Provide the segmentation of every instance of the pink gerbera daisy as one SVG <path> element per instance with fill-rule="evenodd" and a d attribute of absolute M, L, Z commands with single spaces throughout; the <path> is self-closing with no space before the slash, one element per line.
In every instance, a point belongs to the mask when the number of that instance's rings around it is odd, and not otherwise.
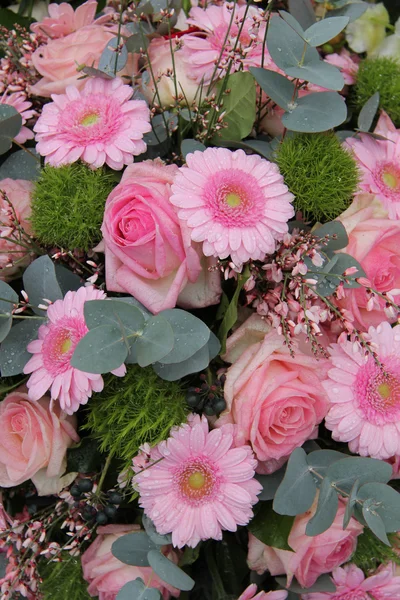
<path fill-rule="evenodd" d="M 286 600 L 288 595 L 287 591 L 282 590 L 267 592 L 261 591 L 257 593 L 257 584 L 250 584 L 237 600 Z"/>
<path fill-rule="evenodd" d="M 84 317 L 84 305 L 86 301 L 106 298 L 105 293 L 89 285 L 88 287 L 82 287 L 77 291 L 68 291 L 63 300 L 58 300 L 49 306 L 47 311 L 48 321 L 39 328 L 38 339 L 28 343 L 27 350 L 34 355 L 24 367 L 24 374 L 32 374 L 27 382 L 28 394 L 30 399 L 35 401 L 39 399 L 50 389 L 52 399 L 58 399 L 61 407 L 67 414 L 72 414 L 77 411 L 81 404 L 86 404 L 93 391 L 98 392 L 103 389 L 103 379 L 101 375 L 83 372 L 71 366 L 70 362 L 75 349 L 79 341 L 84 337 L 88 330 Z M 122 377 L 126 371 L 125 364 L 111 372 Z"/>
<path fill-rule="evenodd" d="M 26 100 L 26 95 L 22 92 L 17 92 L 9 94 L 6 92 L 0 99 L 0 104 L 6 104 L 12 106 L 20 113 L 22 120 L 22 126 L 20 131 L 14 139 L 20 144 L 24 144 L 28 139 L 33 139 L 34 135 L 32 131 L 24 124 L 35 115 L 35 111 L 31 109 L 32 103 Z"/>
<path fill-rule="evenodd" d="M 331 361 L 334 367 L 327 372 L 329 379 L 323 382 L 331 404 L 326 420 L 326 427 L 331 430 L 333 439 L 349 443 L 349 447 L 352 452 L 379 459 L 386 459 L 400 453 L 400 324 L 392 329 L 388 322 L 383 322 L 376 328 L 370 327 L 369 334 L 381 365 L 368 353 L 365 357 L 361 350 L 355 351 L 352 343 L 348 341 L 338 344 L 334 344 L 330 347 Z"/>
<path fill-rule="evenodd" d="M 202 242 L 204 255 L 225 258 L 230 255 L 233 261 L 238 265 L 250 259 L 261 260 L 266 254 L 275 252 L 275 239 L 281 239 L 288 230 L 287 221 L 295 214 L 292 205 L 293 197 L 284 182 L 277 165 L 266 160 L 257 155 L 246 155 L 243 150 L 232 151 L 222 148 L 208 148 L 203 152 L 197 151 L 186 156 L 187 166 L 181 167 L 172 186 L 171 202 L 180 209 L 178 213 L 180 219 L 187 221 L 193 241 Z"/>
<path fill-rule="evenodd" d="M 359 186 L 362 191 L 374 194 L 388 212 L 389 219 L 400 219 L 400 134 L 386 113 L 382 112 L 374 132 L 389 139 L 386 140 L 375 139 L 366 134 L 360 134 L 360 139 L 352 138 L 346 138 L 345 146 L 352 150 L 361 172 L 361 180 Z"/>
<path fill-rule="evenodd" d="M 133 157 L 142 153 L 147 149 L 142 135 L 151 130 L 149 109 L 143 100 L 130 100 L 133 90 L 119 78 L 108 80 L 96 78 L 89 79 L 83 89 L 79 90 L 74 86 L 68 86 L 65 94 L 52 95 L 53 102 L 45 105 L 41 116 L 34 127 L 37 143 L 37 151 L 46 158 L 46 162 L 53 166 L 58 166 L 75 162 L 81 159 L 96 169 L 105 163 L 115 170 L 121 170 L 123 166 L 133 162 Z"/>
<path fill-rule="evenodd" d="M 171 437 L 151 450 L 151 461 L 159 461 L 136 475 L 133 480 L 140 494 L 140 504 L 144 509 L 145 514 L 151 518 L 160 534 L 172 533 L 172 544 L 179 548 L 185 545 L 194 547 L 202 540 L 210 539 L 222 540 L 222 530 L 236 531 L 238 525 L 246 525 L 253 516 L 252 506 L 257 502 L 257 495 L 261 490 L 261 486 L 254 476 L 257 463 L 249 446 L 234 447 L 233 425 L 225 425 L 210 432 L 206 418 L 192 415 L 188 423 L 172 430 Z"/>
<path fill-rule="evenodd" d="M 31 30 L 37 34 L 44 34 L 48 36 L 52 39 L 63 37 L 78 30 L 79 29 L 89 25 L 102 25 L 112 20 L 112 12 L 95 19 L 98 5 L 97 0 L 89 0 L 79 6 L 74 10 L 72 6 L 65 1 L 60 4 L 54 3 L 48 5 L 48 17 L 44 17 L 41 21 L 31 25 Z"/>
<path fill-rule="evenodd" d="M 332 574 L 333 581 L 336 586 L 336 592 L 317 592 L 306 594 L 302 596 L 303 600 L 394 600 L 400 598 L 400 577 L 395 575 L 395 565 L 392 563 L 380 567 L 372 576 L 365 578 L 363 571 L 354 564 L 350 564 L 343 567 L 339 567 L 334 570 Z"/>
<path fill-rule="evenodd" d="M 264 43 L 265 24 L 262 20 L 262 11 L 254 6 L 247 9 L 247 15 L 243 23 L 246 5 L 239 6 L 225 2 L 219 6 L 210 6 L 205 9 L 196 6 L 191 9 L 187 23 L 198 28 L 200 32 L 183 36 L 183 55 L 190 67 L 191 76 L 199 83 L 209 84 L 215 70 L 215 65 L 219 63 L 218 76 L 221 76 L 232 58 L 231 72 L 242 69 L 247 70 L 251 67 L 258 67 L 263 66 L 270 69 L 277 70 Z M 232 13 L 233 9 L 235 13 L 232 21 Z M 241 31 L 238 39 L 239 29 Z"/>

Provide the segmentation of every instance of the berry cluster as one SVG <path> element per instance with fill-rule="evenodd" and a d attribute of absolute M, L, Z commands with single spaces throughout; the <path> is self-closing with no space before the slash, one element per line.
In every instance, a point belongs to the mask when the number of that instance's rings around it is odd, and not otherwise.
<path fill-rule="evenodd" d="M 120 493 L 114 491 L 110 491 L 105 494 L 97 495 L 94 489 L 94 485 L 92 480 L 88 478 L 80 478 L 70 489 L 70 494 L 75 500 L 74 505 L 79 511 L 84 521 L 89 522 L 94 522 L 99 525 L 104 525 L 116 518 L 119 504 L 123 501 Z"/>
<path fill-rule="evenodd" d="M 193 409 L 198 412 L 204 412 L 207 416 L 218 415 L 226 409 L 226 403 L 224 399 L 223 388 L 226 378 L 225 374 L 218 377 L 212 382 L 207 381 L 207 377 L 205 374 L 201 374 L 199 378 L 201 382 L 199 386 L 193 387 L 189 387 L 186 396 L 186 400 L 191 409 Z"/>

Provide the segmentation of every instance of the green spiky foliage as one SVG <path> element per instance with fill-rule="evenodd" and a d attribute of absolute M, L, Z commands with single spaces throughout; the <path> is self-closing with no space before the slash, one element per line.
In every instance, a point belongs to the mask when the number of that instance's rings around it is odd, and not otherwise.
<path fill-rule="evenodd" d="M 382 542 L 372 533 L 370 529 L 365 528 L 363 534 L 357 538 L 357 546 L 356 551 L 351 560 L 351 562 L 355 564 L 366 573 L 376 570 L 381 564 L 384 564 L 390 561 L 400 566 L 400 555 L 391 547 L 386 545 Z M 389 534 L 389 539 L 392 543 L 395 540 L 396 534 Z"/>
<path fill-rule="evenodd" d="M 43 582 L 40 586 L 40 591 L 44 600 L 91 600 L 87 591 L 88 583 L 83 579 L 81 563 L 79 558 L 72 557 L 66 552 L 61 555 L 62 562 L 49 562 L 43 561 L 40 572 Z"/>
<path fill-rule="evenodd" d="M 380 97 L 379 108 L 385 110 L 391 118 L 396 126 L 400 127 L 400 64 L 392 58 L 382 57 L 383 58 L 369 59 L 361 61 L 354 90 L 354 100 L 357 107 L 360 110 L 367 101 L 375 92 L 379 91 Z"/>
<path fill-rule="evenodd" d="M 314 134 L 297 134 L 293 136 L 287 136 L 277 149 L 276 160 L 286 184 L 295 197 L 294 202 L 295 209 L 302 212 L 304 218 L 324 222 L 333 220 L 348 207 L 357 188 L 359 177 L 358 167 L 350 152 L 344 149 L 333 132 Z"/>
<path fill-rule="evenodd" d="M 49 166 L 44 168 L 35 186 L 32 201 L 32 215 L 31 219 L 34 234 L 41 243 L 48 246 L 57 246 L 70 250 L 79 249 L 87 251 L 99 242 L 101 238 L 101 227 L 106 199 L 113 187 L 113 175 L 101 169 L 93 170 L 81 163 L 75 163 L 57 168 Z"/>
<path fill-rule="evenodd" d="M 93 397 L 87 407 L 87 422 L 84 427 L 91 432 L 91 436 L 99 442 L 100 451 L 111 453 L 122 460 L 124 469 L 130 468 L 132 459 L 137 453 L 140 446 L 146 442 L 153 445 L 167 438 L 172 427 L 185 422 L 188 410 L 184 394 L 178 382 L 169 382 L 161 380 L 151 367 L 143 368 L 135 365 L 127 367 L 127 373 L 124 378 L 111 377 L 106 380 L 104 390 Z"/>

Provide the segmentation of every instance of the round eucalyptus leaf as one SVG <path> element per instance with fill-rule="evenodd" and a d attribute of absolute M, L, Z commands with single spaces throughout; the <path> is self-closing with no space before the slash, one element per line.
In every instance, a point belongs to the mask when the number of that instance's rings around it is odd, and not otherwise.
<path fill-rule="evenodd" d="M 128 353 L 128 349 L 123 339 L 120 328 L 111 324 L 106 324 L 91 330 L 81 339 L 76 347 L 70 362 L 71 365 L 79 370 L 90 373 L 101 374 L 107 373 L 119 367 L 123 364 Z"/>
<path fill-rule="evenodd" d="M 0 155 L 5 153 L 12 147 L 12 139 L 18 135 L 22 126 L 22 119 L 20 114 L 13 106 L 6 104 L 0 104 Z"/>
<path fill-rule="evenodd" d="M 284 478 L 275 495 L 273 506 L 276 513 L 294 516 L 306 512 L 313 503 L 317 489 L 314 479 L 310 471 L 310 467 L 307 462 L 307 456 L 302 448 L 297 448 L 292 453 L 288 462 Z"/>
<path fill-rule="evenodd" d="M 392 475 L 392 469 L 390 465 L 382 461 L 370 458 L 360 457 L 349 457 L 331 464 L 326 473 L 326 477 L 338 487 L 342 489 L 345 493 L 349 494 L 356 480 L 359 480 L 361 486 L 370 482 L 376 482 L 385 483 L 389 481 Z"/>
<path fill-rule="evenodd" d="M 400 530 L 400 493 L 384 483 L 370 482 L 372 483 L 366 483 L 360 487 L 357 495 L 357 499 L 362 500 L 367 500 L 372 499 L 375 505 L 373 512 L 377 514 L 382 520 L 384 524 L 386 532 L 395 532 Z M 363 515 L 366 521 L 368 522 L 366 517 L 363 509 Z M 372 513 L 371 505 L 368 505 L 371 513 Z"/>
<path fill-rule="evenodd" d="M 23 372 L 25 365 L 32 356 L 26 349 L 28 344 L 32 341 L 37 338 L 37 333 L 39 328 L 45 321 L 33 319 L 26 319 L 13 326 L 6 338 L 2 343 L 0 349 L 0 369 L 2 377 L 7 377 L 17 375 Z"/>
<path fill-rule="evenodd" d="M 288 129 L 293 131 L 313 133 L 326 131 L 339 125 L 345 121 L 347 117 L 347 108 L 344 100 L 337 92 L 317 92 L 297 99 L 296 106 L 292 112 L 288 112 L 283 115 L 282 120 L 283 125 Z"/>
<path fill-rule="evenodd" d="M 291 67 L 298 67 L 303 58 L 303 64 L 319 60 L 319 55 L 316 49 L 308 46 L 296 31 L 283 19 L 277 16 L 272 16 L 267 36 L 267 46 L 270 54 L 275 64 L 287 73 L 287 69 Z M 306 48 L 304 53 L 305 44 Z"/>
<path fill-rule="evenodd" d="M 295 88 L 294 84 L 285 77 L 278 73 L 262 68 L 250 67 L 250 72 L 251 72 L 262 89 L 267 95 L 270 98 L 279 106 L 285 110 L 288 110 L 293 100 Z"/>
<path fill-rule="evenodd" d="M 174 341 L 172 350 L 162 359 L 163 364 L 170 364 L 183 362 L 188 359 L 206 345 L 210 337 L 210 330 L 204 322 L 190 313 L 180 309 L 169 309 L 161 312 L 162 317 L 168 321 L 172 328 L 174 336 Z"/>
<path fill-rule="evenodd" d="M 359 490 L 360 484 L 358 478 L 354 483 L 349 496 L 346 506 L 343 522 L 343 529 L 346 529 L 354 512 L 354 507 L 356 503 L 358 490 Z"/>
<path fill-rule="evenodd" d="M 39 177 L 41 169 L 40 160 L 36 160 L 32 155 L 23 150 L 19 150 L 11 154 L 2 164 L 0 168 L 0 179 L 9 178 L 14 179 L 35 180 Z M 29 150 L 39 158 L 40 158 L 38 154 L 33 149 Z M 1 130 L 1 123 L 0 125 L 0 132 Z"/>
<path fill-rule="evenodd" d="M 168 545 L 166 544 L 171 544 L 172 540 L 172 534 L 166 534 L 162 535 L 158 533 L 155 526 L 153 522 L 147 515 L 143 514 L 142 519 L 143 526 L 147 534 L 153 543 L 159 546 Z"/>
<path fill-rule="evenodd" d="M 357 123 L 360 131 L 368 132 L 372 124 L 377 111 L 379 107 L 380 97 L 379 90 L 372 95 L 364 105 L 361 110 L 359 114 Z"/>
<path fill-rule="evenodd" d="M 182 141 L 181 148 L 181 152 L 185 160 L 187 155 L 196 151 L 200 151 L 203 152 L 206 148 L 206 146 L 197 140 L 191 139 L 186 139 Z"/>
<path fill-rule="evenodd" d="M 364 501 L 362 508 L 362 513 L 366 523 L 371 530 L 376 536 L 380 540 L 388 546 L 392 546 L 391 545 L 387 536 L 385 524 L 381 517 L 378 513 L 376 509 L 377 507 L 373 499 L 368 499 Z"/>
<path fill-rule="evenodd" d="M 338 494 L 335 489 L 333 489 L 330 481 L 325 478 L 322 482 L 319 493 L 317 508 L 315 514 L 308 522 L 306 528 L 306 535 L 311 536 L 315 536 L 320 534 L 327 530 L 333 523 L 337 512 L 339 500 L 338 499 Z"/>
<path fill-rule="evenodd" d="M 328 89 L 340 91 L 344 87 L 345 83 L 343 76 L 337 67 L 321 60 L 314 61 L 286 69 L 286 73 L 290 76 L 302 79 Z"/>
<path fill-rule="evenodd" d="M 38 308 L 38 305 L 44 303 L 44 298 L 53 302 L 64 297 L 57 279 L 55 265 L 49 256 L 45 255 L 36 259 L 28 266 L 23 275 L 23 281 L 24 289 L 27 293 L 34 312 L 39 315 L 46 315 L 46 311 Z"/>
<path fill-rule="evenodd" d="M 127 343 L 134 342 L 137 337 L 129 338 L 127 337 L 141 334 L 145 325 L 145 319 L 141 310 L 137 307 L 127 303 L 115 300 L 107 299 L 102 300 L 91 300 L 84 303 L 84 314 L 87 327 L 91 330 L 102 325 L 111 324 L 118 327 L 123 335 Z"/>
<path fill-rule="evenodd" d="M 137 359 L 138 363 L 141 367 L 145 367 L 162 359 L 170 353 L 174 344 L 174 332 L 168 320 L 159 314 L 148 319 L 142 333 L 137 339 L 135 343 L 135 348 L 137 355 Z"/>
<path fill-rule="evenodd" d="M 121 589 L 116 596 L 116 600 L 161 600 L 161 594 L 159 590 L 155 588 L 149 588 L 145 586 L 143 581 L 139 578 L 137 579 L 126 583 Z"/>
<path fill-rule="evenodd" d="M 305 32 L 305 39 L 310 46 L 316 47 L 328 42 L 335 37 L 346 27 L 349 22 L 349 17 L 345 16 L 337 16 L 335 17 L 325 18 L 311 25 Z"/>
<path fill-rule="evenodd" d="M 156 547 L 145 531 L 139 531 L 134 533 L 129 533 L 119 538 L 113 542 L 111 549 L 112 555 L 125 564 L 133 566 L 149 566 L 147 555 L 149 551 L 155 549 Z"/>
<path fill-rule="evenodd" d="M 100 57 L 98 68 L 109 76 L 114 76 L 125 67 L 128 57 L 128 51 L 125 45 L 117 50 L 117 48 L 121 43 L 122 40 L 118 40 L 118 37 L 113 37 L 107 44 Z"/>
<path fill-rule="evenodd" d="M 157 550 L 150 550 L 148 553 L 148 560 L 150 565 L 161 580 L 178 589 L 184 591 L 189 591 L 195 586 L 195 581 L 181 569 L 169 560 Z"/>
<path fill-rule="evenodd" d="M 19 298 L 15 291 L 5 282 L 0 280 L 0 343 L 6 338 L 10 331 L 12 324 L 12 312 L 14 305 L 18 304 Z"/>

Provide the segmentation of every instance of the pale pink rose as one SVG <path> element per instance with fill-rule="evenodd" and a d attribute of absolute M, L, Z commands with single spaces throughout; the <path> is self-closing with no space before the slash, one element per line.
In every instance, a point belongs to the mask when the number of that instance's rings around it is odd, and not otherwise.
<path fill-rule="evenodd" d="M 262 340 L 249 346 L 227 371 L 224 390 L 227 410 L 216 422 L 217 426 L 227 423 L 235 423 L 238 443 L 243 444 L 249 441 L 258 460 L 262 462 L 274 460 L 277 468 L 282 464 L 280 460 L 287 456 L 296 448 L 300 446 L 315 433 L 315 429 L 327 413 L 327 397 L 320 382 L 328 364 L 325 359 L 318 360 L 314 357 L 306 355 L 298 348 L 293 359 L 284 343 L 284 337 L 279 335 L 275 330 L 271 330 Z M 243 337 L 236 334 L 238 343 L 243 347 Z M 233 353 L 232 345 L 228 341 L 229 355 Z M 255 335 L 261 335 L 257 330 Z"/>
<path fill-rule="evenodd" d="M 237 600 L 286 600 L 289 592 L 282 590 L 267 592 L 261 591 L 257 593 L 257 584 L 250 584 Z"/>
<path fill-rule="evenodd" d="M 380 217 L 383 209 L 371 194 L 360 194 L 349 209 L 339 217 L 349 236 L 349 244 L 343 251 L 355 258 L 360 264 L 364 270 L 372 288 L 381 293 L 386 292 L 392 292 L 395 303 L 400 303 L 400 221 Z M 356 325 L 361 329 L 366 330 L 371 326 L 377 326 L 380 322 L 389 319 L 384 310 L 386 302 L 376 296 L 373 303 L 368 305 L 368 295 L 363 287 L 345 290 L 345 298 L 337 303 L 342 307 L 350 310 L 354 317 Z"/>
<path fill-rule="evenodd" d="M 18 242 L 25 244 L 26 240 L 21 239 L 21 236 L 15 222 L 15 216 L 18 221 L 19 227 L 23 229 L 26 234 L 30 235 L 32 232 L 30 221 L 31 211 L 31 194 L 34 187 L 32 181 L 20 180 L 6 179 L 0 180 L 0 280 L 7 281 L 19 276 L 21 268 L 27 265 L 30 259 L 28 250 Z"/>
<path fill-rule="evenodd" d="M 146 586 L 157 589 L 161 592 L 163 600 L 167 600 L 172 596 L 178 598 L 180 591 L 160 580 L 150 567 L 141 567 L 126 565 L 113 556 L 111 550 L 112 544 L 123 535 L 140 531 L 140 525 L 108 525 L 97 528 L 97 536 L 95 540 L 83 554 L 81 560 L 84 578 L 89 582 L 88 592 L 90 596 L 96 597 L 100 600 L 115 600 L 120 589 L 128 582 L 140 577 L 144 582 Z M 178 560 L 178 554 L 169 546 L 163 546 L 163 554 L 176 564 Z"/>
<path fill-rule="evenodd" d="M 191 105 L 197 95 L 198 100 L 200 93 L 200 85 L 190 78 L 190 66 L 183 58 L 183 49 L 179 49 L 175 50 L 176 41 L 162 38 L 151 40 L 148 50 L 149 59 L 153 73 L 157 86 L 157 93 L 156 95 L 155 85 L 150 70 L 147 71 L 147 76 L 145 80 L 142 77 L 142 89 L 145 96 L 150 103 L 155 102 L 165 108 L 175 104 L 176 97 L 178 97 L 180 104 L 186 104 Z M 175 72 L 176 83 L 178 95 L 176 93 L 174 77 Z M 184 44 L 184 36 L 180 38 L 180 42 Z M 172 53 L 173 51 L 174 65 L 172 61 Z"/>
<path fill-rule="evenodd" d="M 294 576 L 304 588 L 311 587 L 320 575 L 331 572 L 335 568 L 348 561 L 356 548 L 358 535 L 362 533 L 364 527 L 352 517 L 347 528 L 343 531 L 343 520 L 345 509 L 345 503 L 341 501 L 334 522 L 328 530 L 318 536 L 307 536 L 305 532 L 308 521 L 315 514 L 316 503 L 305 513 L 296 517 L 288 538 L 288 543 L 294 552 L 277 549 L 266 545 L 250 534 L 249 538 L 248 563 L 250 568 L 261 574 L 268 570 L 273 576 L 280 575 L 287 575 L 287 585 L 290 585 Z"/>
<path fill-rule="evenodd" d="M 346 85 L 353 85 L 355 82 L 359 67 L 358 63 L 359 61 L 358 57 L 349 53 L 346 49 L 342 49 L 340 54 L 335 53 L 327 55 L 324 60 L 326 62 L 339 68 L 343 76 Z"/>
<path fill-rule="evenodd" d="M 53 94 L 64 94 L 68 85 L 73 85 L 79 89 L 85 85 L 86 79 L 82 78 L 82 74 L 77 68 L 82 65 L 98 67 L 100 57 L 107 44 L 115 35 L 108 27 L 93 24 L 82 28 L 64 37 L 48 41 L 46 45 L 40 47 L 33 53 L 32 58 L 33 65 L 43 78 L 31 87 L 31 94 L 45 97 L 49 97 Z M 124 69 L 117 74 L 121 77 L 125 75 L 132 76 L 134 72 L 134 66 L 138 60 L 130 53 L 128 62 Z"/>
<path fill-rule="evenodd" d="M 121 181 L 107 199 L 102 228 L 106 260 L 106 284 L 109 291 L 128 292 L 154 313 L 166 309 L 175 307 L 177 303 L 187 308 L 196 308 L 217 303 L 220 297 L 219 272 L 215 271 L 208 272 L 207 266 L 202 267 L 200 259 L 201 252 L 191 244 L 190 236 L 183 223 L 179 221 L 174 207 L 169 200 L 171 194 L 170 187 L 178 170 L 176 165 L 166 165 L 159 160 L 136 163 L 127 167 Z M 179 297 L 183 291 L 182 304 Z"/>
<path fill-rule="evenodd" d="M 68 417 L 62 412 L 57 404 L 51 406 L 50 399 L 46 396 L 35 402 L 29 400 L 25 386 L 23 386 L 8 394 L 0 404 L 0 486 L 9 488 L 18 485 L 30 479 L 35 483 L 37 475 L 38 481 L 42 481 L 41 470 L 45 469 L 46 478 L 58 478 L 63 474 L 66 464 L 66 450 L 74 442 L 80 441 L 76 431 L 76 418 Z M 37 491 L 40 493 L 40 484 Z"/>
<path fill-rule="evenodd" d="M 89 0 L 79 6 L 75 11 L 69 3 L 65 2 L 58 4 L 49 4 L 48 9 L 49 16 L 42 19 L 42 20 L 31 25 L 31 30 L 37 34 L 44 34 L 48 36 L 52 39 L 63 37 L 84 27 L 92 24 L 101 25 L 111 20 L 112 14 L 107 14 L 95 20 L 96 13 L 98 4 L 96 0 Z"/>

